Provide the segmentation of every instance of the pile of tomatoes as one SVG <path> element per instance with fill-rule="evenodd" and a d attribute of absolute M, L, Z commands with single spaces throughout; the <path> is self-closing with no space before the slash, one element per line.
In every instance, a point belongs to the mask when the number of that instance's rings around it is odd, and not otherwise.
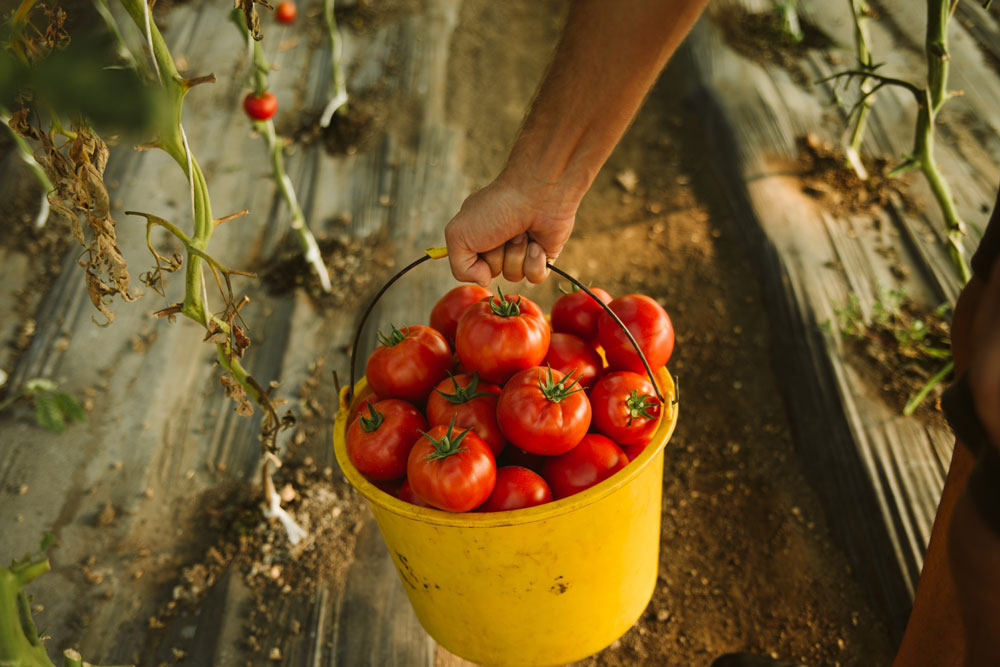
<path fill-rule="evenodd" d="M 583 290 L 561 295 L 553 305 L 549 320 L 536 303 L 521 295 L 497 294 L 475 285 L 462 285 L 445 294 L 430 312 L 430 325 L 413 325 L 378 333 L 379 344 L 367 361 L 366 376 L 371 392 L 349 418 L 346 437 L 347 454 L 357 470 L 385 491 L 411 503 L 454 512 L 512 510 L 539 505 L 583 491 L 620 471 L 648 445 L 665 411 L 640 358 L 624 330 Z M 590 290 L 610 307 L 635 338 L 654 374 L 668 362 L 674 346 L 674 329 L 665 308 L 648 296 L 633 293 L 613 299 L 604 289 Z"/>

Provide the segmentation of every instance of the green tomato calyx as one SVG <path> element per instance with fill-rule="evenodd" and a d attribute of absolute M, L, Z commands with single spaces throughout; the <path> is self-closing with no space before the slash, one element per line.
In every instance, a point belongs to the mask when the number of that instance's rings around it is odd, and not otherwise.
<path fill-rule="evenodd" d="M 471 379 L 469 383 L 466 387 L 461 387 L 451 373 L 448 373 L 453 385 L 454 393 L 447 393 L 436 388 L 435 391 L 451 404 L 460 405 L 470 401 L 477 397 L 492 396 L 497 395 L 489 392 L 476 392 L 479 380 L 477 371 L 474 371 Z"/>
<path fill-rule="evenodd" d="M 402 331 L 394 326 L 396 325 L 391 324 L 391 331 L 389 336 L 385 336 L 380 330 L 377 334 L 378 339 L 381 344 L 386 347 L 392 347 L 404 341 L 409 333 L 408 327 L 404 327 Z"/>
<path fill-rule="evenodd" d="M 466 435 L 472 430 L 471 427 L 466 429 L 456 436 L 453 432 L 457 414 L 452 416 L 452 419 L 445 433 L 437 440 L 424 431 L 419 431 L 435 446 L 435 451 L 425 457 L 425 460 L 436 460 L 443 459 L 463 451 L 469 451 L 465 448 L 460 446 Z"/>
<path fill-rule="evenodd" d="M 498 285 L 498 297 L 492 297 L 489 302 L 492 312 L 496 315 L 502 317 L 513 317 L 520 314 L 520 304 L 522 299 L 519 295 L 515 301 L 511 301 L 507 300 L 501 289 Z"/>
<path fill-rule="evenodd" d="M 626 425 L 630 427 L 634 419 L 641 417 L 649 419 L 655 418 L 655 414 L 650 413 L 649 410 L 653 408 L 659 408 L 660 403 L 654 396 L 647 394 L 640 395 L 637 389 L 633 389 L 630 395 L 625 402 L 629 415 Z"/>
<path fill-rule="evenodd" d="M 375 410 L 373 403 L 369 400 L 367 403 L 369 410 L 369 416 L 361 415 L 360 421 L 362 430 L 367 433 L 371 433 L 375 431 L 381 426 L 384 421 L 384 418 L 383 414 Z"/>
<path fill-rule="evenodd" d="M 580 378 L 579 375 L 566 384 L 577 369 L 573 369 L 559 380 L 555 382 L 550 364 L 548 370 L 547 377 L 543 377 L 541 372 L 538 373 L 538 382 L 540 390 L 549 401 L 557 403 L 575 393 L 582 391 L 582 387 L 573 388 L 578 382 Z"/>

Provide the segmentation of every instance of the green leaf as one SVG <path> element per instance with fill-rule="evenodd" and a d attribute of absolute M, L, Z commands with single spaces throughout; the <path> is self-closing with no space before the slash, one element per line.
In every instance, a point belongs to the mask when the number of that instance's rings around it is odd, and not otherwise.
<path fill-rule="evenodd" d="M 86 421 L 86 412 L 81 402 L 77 400 L 74 396 L 64 392 L 55 392 L 52 396 L 67 422 L 82 421 Z"/>
<path fill-rule="evenodd" d="M 61 433 L 65 430 L 66 424 L 63 414 L 53 397 L 49 394 L 36 394 L 34 398 L 35 404 L 35 414 L 38 425 L 49 430 L 57 433 Z"/>
<path fill-rule="evenodd" d="M 55 543 L 56 539 L 54 535 L 50 532 L 46 531 L 43 536 L 42 540 L 41 540 L 39 552 L 43 554 L 49 550 Z"/>

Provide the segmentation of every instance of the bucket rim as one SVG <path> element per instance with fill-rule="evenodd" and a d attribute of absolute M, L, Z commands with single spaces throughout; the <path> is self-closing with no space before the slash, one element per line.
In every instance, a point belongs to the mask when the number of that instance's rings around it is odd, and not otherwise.
<path fill-rule="evenodd" d="M 499 512 L 475 512 L 453 513 L 438 509 L 421 507 L 402 500 L 382 490 L 360 473 L 349 459 L 346 448 L 347 417 L 366 395 L 367 385 L 366 378 L 362 377 L 355 385 L 350 405 L 345 406 L 342 399 L 334 424 L 334 448 L 337 461 L 342 473 L 349 483 L 374 506 L 398 516 L 433 525 L 468 528 L 491 528 L 524 525 L 547 520 L 572 512 L 597 502 L 617 490 L 631 483 L 664 448 L 676 427 L 679 404 L 676 400 L 676 386 L 665 366 L 656 373 L 664 398 L 664 405 L 669 408 L 669 417 L 663 412 L 658 426 L 649 444 L 626 468 L 607 479 L 579 493 L 533 507 Z"/>

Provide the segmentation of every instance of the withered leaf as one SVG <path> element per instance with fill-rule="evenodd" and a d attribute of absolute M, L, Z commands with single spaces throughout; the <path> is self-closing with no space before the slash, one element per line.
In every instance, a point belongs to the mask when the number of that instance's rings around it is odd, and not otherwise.
<path fill-rule="evenodd" d="M 236 413 L 242 416 L 248 417 L 253 415 L 253 406 L 249 399 L 243 387 L 239 383 L 229 375 L 221 375 L 220 381 L 224 388 L 227 396 L 235 401 L 237 405 L 235 409 Z"/>

